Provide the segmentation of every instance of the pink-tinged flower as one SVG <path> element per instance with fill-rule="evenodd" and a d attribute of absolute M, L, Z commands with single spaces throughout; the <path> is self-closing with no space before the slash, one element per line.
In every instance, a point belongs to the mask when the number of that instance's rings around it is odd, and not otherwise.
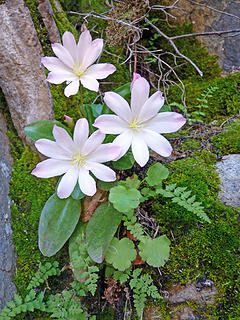
<path fill-rule="evenodd" d="M 122 148 L 120 154 L 116 160 L 122 157 L 128 150 L 131 145 L 133 155 L 136 161 L 140 166 L 144 166 L 149 159 L 149 152 L 148 147 L 162 156 L 169 157 L 173 149 L 167 139 L 160 134 L 163 133 L 168 133 L 177 131 L 185 124 L 186 120 L 181 114 L 173 112 L 159 112 L 164 103 L 164 99 L 161 92 L 158 91 L 149 97 L 149 84 L 147 80 L 142 77 L 135 75 L 134 79 L 131 85 L 131 108 L 127 101 L 118 94 L 113 92 L 109 92 L 105 93 L 104 100 L 107 105 L 117 115 L 100 115 L 95 121 L 94 126 L 100 129 L 101 132 L 108 134 L 119 134 L 112 143 L 118 145 Z"/>
<path fill-rule="evenodd" d="M 105 63 L 93 64 L 101 54 L 103 46 L 103 39 L 95 39 L 93 42 L 89 31 L 87 30 L 82 32 L 80 36 L 77 45 L 73 34 L 67 31 L 63 35 L 62 40 L 63 44 L 57 43 L 52 44 L 52 49 L 57 57 L 43 57 L 41 61 L 44 66 L 50 71 L 47 78 L 50 83 L 57 84 L 63 83 L 65 80 L 68 84 L 64 91 L 64 95 L 68 97 L 77 93 L 79 89 L 79 82 L 88 89 L 97 92 L 99 88 L 99 84 L 97 79 L 103 79 L 117 70 L 112 64 Z"/>
<path fill-rule="evenodd" d="M 103 144 L 102 143 L 106 135 L 97 130 L 89 138 L 89 126 L 87 120 L 83 118 L 77 121 L 74 129 L 73 140 L 65 129 L 55 125 L 53 129 L 53 135 L 56 141 L 45 139 L 40 139 L 36 141 L 35 145 L 39 152 L 50 158 L 39 163 L 32 172 L 33 175 L 42 178 L 48 178 L 64 174 L 57 189 L 57 194 L 59 198 L 66 198 L 70 196 L 77 182 L 82 192 L 89 196 L 93 196 L 96 191 L 96 183 L 92 176 L 88 173 L 91 171 L 97 179 L 108 182 L 116 180 L 116 175 L 113 170 L 102 164 L 102 163 L 113 160 L 119 155 L 121 148 L 111 143 Z"/>

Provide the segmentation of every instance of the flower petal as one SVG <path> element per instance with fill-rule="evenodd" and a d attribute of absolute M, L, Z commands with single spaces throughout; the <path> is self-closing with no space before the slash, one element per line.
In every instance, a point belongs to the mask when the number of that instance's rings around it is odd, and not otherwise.
<path fill-rule="evenodd" d="M 71 83 L 67 85 L 67 86 L 64 90 L 64 94 L 66 97 L 70 97 L 69 96 L 77 94 L 77 93 L 79 89 L 79 81 L 78 79 L 71 82 Z"/>
<path fill-rule="evenodd" d="M 137 73 L 134 72 L 133 74 L 133 78 L 130 86 L 130 89 L 132 89 L 134 82 L 141 77 L 141 75 Z"/>
<path fill-rule="evenodd" d="M 149 92 L 150 88 L 148 81 L 144 78 L 143 77 L 139 77 L 133 82 L 131 92 L 131 107 L 132 113 L 134 116 L 138 116 L 140 112 L 142 107 L 147 100 L 149 96 Z"/>
<path fill-rule="evenodd" d="M 86 88 L 93 91 L 97 92 L 99 88 L 99 84 L 97 80 L 91 77 L 84 74 L 84 75 L 80 77 L 81 84 Z"/>
<path fill-rule="evenodd" d="M 65 31 L 62 37 L 63 45 L 65 49 L 69 52 L 75 62 L 77 61 L 77 47 L 75 39 L 72 33 L 67 31 Z"/>
<path fill-rule="evenodd" d="M 149 158 L 149 151 L 147 145 L 144 140 L 141 134 L 135 134 L 133 135 L 132 144 L 132 150 L 133 156 L 136 162 L 142 167 L 148 162 Z"/>
<path fill-rule="evenodd" d="M 70 196 L 73 191 L 78 179 L 79 173 L 74 167 L 71 167 L 63 176 L 61 180 L 57 189 L 57 194 L 59 198 L 66 198 Z"/>
<path fill-rule="evenodd" d="M 55 44 L 52 44 L 52 48 L 56 56 L 66 65 L 70 68 L 73 68 L 74 62 L 74 61 L 71 55 L 66 48 L 64 48 L 61 44 L 57 43 L 53 43 Z"/>
<path fill-rule="evenodd" d="M 52 71 L 48 74 L 47 81 L 54 84 L 60 84 L 64 82 L 65 81 L 73 81 L 77 79 L 77 77 L 72 73 L 56 73 L 53 71 Z"/>
<path fill-rule="evenodd" d="M 132 115 L 128 102 L 118 94 L 114 92 L 106 92 L 104 96 L 104 101 L 111 110 L 115 113 L 122 119 L 128 122 L 129 121 L 131 120 L 132 116 Z"/>
<path fill-rule="evenodd" d="M 72 139 L 65 129 L 62 128 L 56 125 L 54 125 L 53 130 L 53 135 L 55 139 L 57 144 L 63 149 L 65 150 L 72 155 L 75 153 L 79 152 L 78 151 L 75 146 Z"/>
<path fill-rule="evenodd" d="M 132 141 L 132 132 L 129 130 L 127 130 L 121 134 L 114 139 L 113 144 L 120 147 L 121 149 L 120 154 L 114 159 L 115 161 L 121 158 L 128 150 L 131 145 Z"/>
<path fill-rule="evenodd" d="M 114 65 L 107 63 L 101 63 L 99 64 L 95 64 L 89 67 L 87 70 L 84 75 L 91 77 L 95 79 L 103 79 L 107 77 L 111 74 L 115 72 L 116 71 L 116 67 Z"/>
<path fill-rule="evenodd" d="M 61 160 L 71 160 L 71 154 L 66 151 L 59 146 L 55 141 L 53 141 L 46 139 L 40 139 L 35 142 L 35 145 L 38 151 L 44 155 L 48 157 L 49 157 Z"/>
<path fill-rule="evenodd" d="M 86 51 L 82 61 L 82 65 L 87 68 L 88 67 L 95 62 L 100 55 L 102 51 L 103 47 L 103 39 L 97 39 L 93 41 L 91 45 Z"/>
<path fill-rule="evenodd" d="M 116 180 L 116 175 L 114 171 L 108 167 L 102 164 L 94 162 L 89 162 L 88 161 L 87 166 L 91 172 L 95 175 L 97 179 L 107 182 L 114 181 Z"/>
<path fill-rule="evenodd" d="M 84 145 L 82 149 L 82 153 L 85 157 L 86 156 L 98 148 L 101 144 L 105 138 L 105 134 L 101 132 L 99 131 L 101 130 L 97 130 L 88 138 Z"/>
<path fill-rule="evenodd" d="M 65 65 L 62 61 L 55 57 L 42 57 L 41 60 L 41 62 L 44 66 L 46 68 L 50 71 L 54 71 L 54 73 L 72 73 L 72 69 Z"/>
<path fill-rule="evenodd" d="M 74 130 L 73 139 L 76 146 L 81 150 L 88 137 L 89 133 L 89 127 L 87 119 L 83 118 L 77 121 Z"/>
<path fill-rule="evenodd" d="M 168 133 L 175 132 L 181 128 L 186 122 L 186 120 L 181 114 L 173 112 L 163 112 L 158 114 L 154 117 L 145 123 L 145 128 L 154 131 L 158 133 Z"/>
<path fill-rule="evenodd" d="M 47 159 L 37 164 L 36 168 L 30 173 L 36 176 L 36 177 L 43 178 L 50 178 L 52 177 L 61 175 L 66 172 L 71 168 L 71 161 L 58 160 L 54 159 Z"/>
<path fill-rule="evenodd" d="M 79 171 L 79 178 L 78 183 L 79 181 L 79 186 L 82 192 L 88 196 L 93 196 L 96 192 L 96 183 L 94 179 L 90 176 L 89 171 L 83 168 L 82 167 Z"/>
<path fill-rule="evenodd" d="M 122 120 L 119 116 L 113 115 L 100 115 L 95 121 L 93 125 L 94 126 L 100 129 L 101 132 L 108 134 L 120 134 L 126 130 L 127 129 L 127 125 L 126 121 Z"/>
<path fill-rule="evenodd" d="M 103 144 L 101 145 L 94 151 L 88 156 L 89 161 L 91 161 L 101 163 L 107 162 L 113 160 L 114 160 L 119 156 L 121 149 L 120 147 L 115 145 L 112 143 L 106 143 L 108 144 Z"/>
<path fill-rule="evenodd" d="M 163 105 L 164 103 L 164 99 L 161 92 L 159 91 L 157 91 L 145 102 L 139 114 L 139 119 L 140 117 L 142 121 L 146 121 L 157 115 L 157 114 Z"/>
<path fill-rule="evenodd" d="M 168 140 L 166 138 L 159 134 L 155 132 L 150 130 L 144 129 L 144 139 L 147 145 L 154 151 L 164 157 L 168 157 L 171 155 L 172 151 L 172 147 Z"/>
<path fill-rule="evenodd" d="M 85 30 L 85 31 L 81 33 L 77 46 L 78 56 L 77 60 L 82 64 L 83 60 L 83 59 L 85 55 L 88 50 L 88 49 L 91 45 L 92 41 L 92 38 L 90 33 L 89 30 Z"/>

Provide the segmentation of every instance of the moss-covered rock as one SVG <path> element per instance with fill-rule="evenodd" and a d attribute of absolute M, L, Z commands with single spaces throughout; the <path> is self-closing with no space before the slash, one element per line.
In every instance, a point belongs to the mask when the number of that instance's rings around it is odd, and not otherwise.
<path fill-rule="evenodd" d="M 221 156 L 229 154 L 240 153 L 240 120 L 236 120 L 236 121 L 232 123 L 229 126 L 229 124 L 224 127 L 224 131 L 221 133 L 212 137 L 211 141 L 215 147 L 216 148 L 216 152 Z"/>
<path fill-rule="evenodd" d="M 224 315 L 225 319 L 236 319 L 239 314 L 239 309 L 238 294 L 239 284 L 238 272 L 240 265 L 238 254 L 237 254 L 240 243 L 239 239 L 238 216 L 237 211 L 220 203 L 217 197 L 219 179 L 215 171 L 214 165 L 216 157 L 212 156 L 210 152 L 198 152 L 194 157 L 173 162 L 168 165 L 172 173 L 168 182 L 176 183 L 180 186 L 186 187 L 196 195 L 196 200 L 202 202 L 206 212 L 211 220 L 211 224 L 199 224 L 198 219 L 177 205 L 160 197 L 153 205 L 155 216 L 159 223 L 163 233 L 167 233 L 172 240 L 171 255 L 170 259 L 163 269 L 164 278 L 168 279 L 168 283 L 173 282 L 177 282 L 185 284 L 191 282 L 197 278 L 206 276 L 214 281 L 219 291 L 216 304 L 210 308 L 205 310 L 207 319 L 211 319 L 210 315 L 218 316 Z"/>
<path fill-rule="evenodd" d="M 188 111 L 190 114 L 196 111 L 204 112 L 205 116 L 200 119 L 210 122 L 214 119 L 225 118 L 226 116 L 230 116 L 238 114 L 239 110 L 240 100 L 239 88 L 240 74 L 238 73 L 233 75 L 230 75 L 224 78 L 213 79 L 209 79 L 206 81 L 202 81 L 194 79 L 193 80 L 189 79 L 184 82 L 186 91 L 186 104 L 188 108 Z M 168 98 L 170 103 L 176 102 L 181 104 L 181 96 L 182 92 L 175 85 L 170 89 Z M 207 100 L 204 107 L 198 107 L 203 103 L 198 99 L 205 99 Z M 214 88 L 213 93 L 206 97 L 207 91 L 212 88 Z"/>

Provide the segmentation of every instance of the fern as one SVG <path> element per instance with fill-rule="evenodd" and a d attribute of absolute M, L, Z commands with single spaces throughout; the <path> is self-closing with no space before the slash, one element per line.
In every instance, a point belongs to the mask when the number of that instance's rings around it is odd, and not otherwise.
<path fill-rule="evenodd" d="M 61 294 L 53 295 L 46 297 L 43 290 L 41 293 L 37 294 L 33 289 L 43 283 L 48 277 L 61 274 L 58 268 L 58 262 L 54 262 L 53 264 L 47 263 L 40 267 L 39 271 L 37 271 L 31 280 L 28 286 L 29 293 L 24 298 L 15 293 L 14 300 L 6 303 L 7 306 L 0 313 L 0 320 L 10 320 L 16 317 L 16 315 L 27 312 L 33 312 L 38 310 L 51 313 L 50 317 L 57 319 L 80 320 L 85 320 L 87 319 L 94 320 L 95 316 L 89 318 L 86 312 L 82 308 L 79 296 L 85 296 L 88 291 L 94 293 L 96 280 L 93 275 L 95 271 L 99 271 L 93 266 L 89 266 L 88 275 L 90 275 L 87 286 L 83 283 L 76 281 L 72 282 L 72 290 L 64 290 Z"/>
<path fill-rule="evenodd" d="M 204 211 L 204 207 L 203 207 L 201 202 L 199 202 L 195 201 L 196 196 L 195 195 L 191 195 L 191 191 L 187 190 L 187 188 L 185 187 L 177 187 L 176 184 L 167 185 L 165 189 L 160 188 L 156 189 L 156 193 L 168 198 L 171 198 L 171 201 L 183 207 L 190 212 L 196 214 L 201 220 L 209 223 L 211 222 L 207 215 Z"/>
<path fill-rule="evenodd" d="M 132 235 L 136 238 L 141 241 L 142 240 L 145 238 L 144 235 L 144 230 L 140 223 L 138 223 L 136 222 L 136 218 L 134 215 L 130 221 L 127 216 L 123 216 L 122 220 L 124 221 L 124 225 L 127 229 L 127 230 L 131 232 Z"/>
<path fill-rule="evenodd" d="M 54 296 L 51 296 L 51 300 L 50 298 L 47 303 L 47 307 L 46 311 L 51 313 L 51 318 L 61 319 L 76 320 L 86 320 L 87 318 L 87 314 L 83 310 L 81 306 L 81 302 L 79 298 L 75 296 L 73 291 L 69 290 L 71 291 L 64 290 L 62 293 Z"/>
<path fill-rule="evenodd" d="M 60 275 L 60 270 L 58 267 L 59 263 L 56 261 L 55 261 L 52 263 L 48 262 L 44 265 L 40 267 L 39 271 L 35 273 L 35 274 L 31 280 L 27 288 L 27 290 L 30 290 L 37 287 L 51 276 L 56 275 Z"/>
<path fill-rule="evenodd" d="M 14 296 L 14 300 L 6 303 L 7 305 L 8 306 L 1 310 L 0 316 L 0 320 L 7 320 L 12 318 L 21 313 L 28 312 L 26 311 L 32 312 L 37 309 L 38 310 L 45 311 L 46 309 L 45 303 L 43 302 L 44 294 L 43 292 L 37 295 L 35 291 L 31 290 L 24 300 L 19 295 L 15 294 Z"/>
<path fill-rule="evenodd" d="M 138 268 L 139 269 L 134 270 L 132 274 L 132 278 L 130 282 L 130 286 L 133 291 L 134 306 L 135 306 L 138 316 L 140 317 L 143 311 L 147 296 L 151 296 L 153 298 L 161 298 L 160 294 L 158 292 L 157 287 L 152 284 L 153 281 L 150 276 L 146 274 L 142 275 L 141 276 L 142 269 Z"/>
<path fill-rule="evenodd" d="M 70 251 L 70 256 L 74 269 L 75 276 L 77 280 L 82 281 L 84 280 L 84 284 L 86 287 L 86 292 L 89 291 L 94 296 L 95 293 L 97 288 L 97 281 L 99 277 L 98 274 L 99 268 L 95 265 L 93 265 L 93 260 L 88 256 L 87 251 L 86 249 L 87 245 L 85 242 L 81 242 L 81 250 L 77 247 L 73 250 Z"/>
<path fill-rule="evenodd" d="M 110 266 L 107 266 L 105 272 L 105 277 L 108 278 L 112 276 L 115 281 L 119 281 L 121 284 L 127 281 L 130 277 L 131 271 L 132 271 L 132 267 L 129 268 L 123 271 L 121 271 L 117 270 Z"/>

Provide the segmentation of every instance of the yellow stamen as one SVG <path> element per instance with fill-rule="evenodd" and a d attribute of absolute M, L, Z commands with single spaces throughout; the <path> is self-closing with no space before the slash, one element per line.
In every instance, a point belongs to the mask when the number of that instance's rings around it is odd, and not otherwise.
<path fill-rule="evenodd" d="M 85 72 L 85 70 L 82 66 L 78 64 L 74 64 L 73 68 L 73 72 L 77 77 L 81 77 Z"/>
<path fill-rule="evenodd" d="M 136 129 L 141 127 L 142 126 L 140 120 L 136 117 L 134 118 L 130 121 L 128 123 L 128 127 L 132 129 Z"/>
<path fill-rule="evenodd" d="M 78 153 L 76 153 L 76 154 L 72 156 L 73 162 L 72 160 L 71 165 L 75 166 L 76 169 L 78 169 L 84 165 L 85 165 L 86 161 L 86 157 L 85 157 Z"/>

